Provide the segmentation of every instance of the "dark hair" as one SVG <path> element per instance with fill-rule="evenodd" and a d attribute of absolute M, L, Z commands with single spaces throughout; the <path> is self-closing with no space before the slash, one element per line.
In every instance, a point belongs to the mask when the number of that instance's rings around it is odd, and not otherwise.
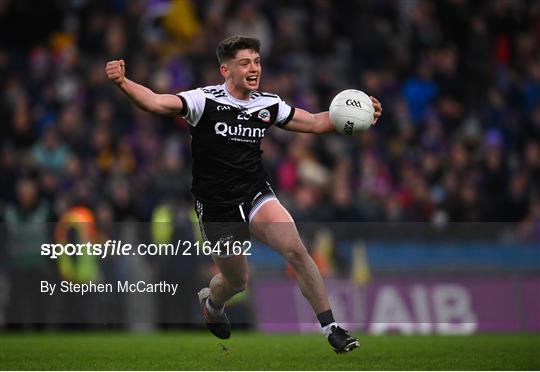
<path fill-rule="evenodd" d="M 216 52 L 218 61 L 221 65 L 225 61 L 229 60 L 234 58 L 238 50 L 249 49 L 254 51 L 258 53 L 260 52 L 261 43 L 259 39 L 255 38 L 248 37 L 242 36 L 232 36 L 227 38 L 220 42 L 218 46 Z"/>

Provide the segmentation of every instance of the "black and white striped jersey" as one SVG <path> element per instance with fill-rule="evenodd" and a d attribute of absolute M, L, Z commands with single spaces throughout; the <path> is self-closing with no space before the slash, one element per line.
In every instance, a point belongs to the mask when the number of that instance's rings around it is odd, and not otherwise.
<path fill-rule="evenodd" d="M 295 110 L 274 94 L 253 91 L 248 101 L 237 99 L 228 94 L 225 85 L 218 85 L 182 92 L 178 94 L 183 103 L 184 109 L 182 114 L 190 125 L 192 140 L 191 148 L 193 159 L 193 180 L 192 191 L 196 198 L 205 203 L 233 204 L 241 203 L 254 192 L 264 186 L 267 176 L 262 165 L 260 144 L 267 130 L 272 125 L 283 127 L 292 119 Z"/>

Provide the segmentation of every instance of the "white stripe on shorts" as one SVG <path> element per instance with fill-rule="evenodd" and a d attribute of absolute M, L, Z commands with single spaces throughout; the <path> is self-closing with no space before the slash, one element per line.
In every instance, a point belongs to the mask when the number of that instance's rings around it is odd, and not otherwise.
<path fill-rule="evenodd" d="M 254 208 L 250 211 L 249 218 L 249 222 L 251 222 L 255 215 L 262 206 L 267 202 L 271 200 L 279 200 L 273 195 L 267 195 L 256 202 Z"/>
<path fill-rule="evenodd" d="M 242 218 L 244 222 L 247 222 L 245 216 L 242 205 L 243 205 L 243 203 L 238 205 L 240 212 Z"/>

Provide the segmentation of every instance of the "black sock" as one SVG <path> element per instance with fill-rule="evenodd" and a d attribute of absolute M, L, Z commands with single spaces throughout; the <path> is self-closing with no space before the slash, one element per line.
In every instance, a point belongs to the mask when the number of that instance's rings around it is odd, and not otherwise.
<path fill-rule="evenodd" d="M 317 314 L 317 317 L 321 325 L 321 327 L 323 327 L 327 326 L 327 325 L 335 322 L 331 309 L 328 310 Z"/>
<path fill-rule="evenodd" d="M 218 305 L 214 303 L 211 299 L 211 297 L 208 297 L 208 304 L 214 309 L 219 311 L 220 310 L 223 308 L 223 303 L 222 305 Z"/>

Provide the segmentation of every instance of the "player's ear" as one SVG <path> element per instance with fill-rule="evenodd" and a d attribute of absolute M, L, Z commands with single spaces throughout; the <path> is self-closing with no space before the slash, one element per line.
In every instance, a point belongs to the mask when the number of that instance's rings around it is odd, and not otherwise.
<path fill-rule="evenodd" d="M 225 79 L 227 79 L 230 73 L 230 72 L 226 64 L 225 63 L 220 65 L 220 72 L 221 76 Z"/>

